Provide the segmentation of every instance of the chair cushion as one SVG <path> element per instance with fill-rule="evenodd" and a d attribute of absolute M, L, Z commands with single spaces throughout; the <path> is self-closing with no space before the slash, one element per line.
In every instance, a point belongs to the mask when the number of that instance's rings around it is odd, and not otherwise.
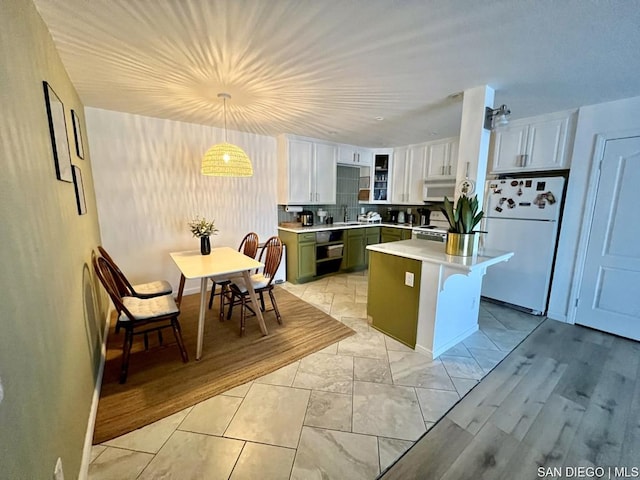
<path fill-rule="evenodd" d="M 269 283 L 270 277 L 265 277 L 262 273 L 258 273 L 250 276 L 251 282 L 254 290 L 265 287 Z M 247 292 L 247 288 L 243 277 L 234 279 L 233 283 L 236 285 L 239 290 L 243 293 Z"/>
<path fill-rule="evenodd" d="M 135 292 L 142 295 L 150 295 L 155 294 L 160 295 L 164 295 L 172 293 L 172 287 L 170 283 L 164 280 L 160 280 L 136 285 L 132 285 Z"/>
<path fill-rule="evenodd" d="M 122 302 L 125 307 L 129 310 L 136 320 L 146 319 L 169 314 L 178 313 L 179 311 L 174 299 L 171 295 L 165 295 L 146 299 L 135 297 L 123 297 Z M 119 321 L 129 321 L 130 319 L 124 312 L 119 315 Z"/>

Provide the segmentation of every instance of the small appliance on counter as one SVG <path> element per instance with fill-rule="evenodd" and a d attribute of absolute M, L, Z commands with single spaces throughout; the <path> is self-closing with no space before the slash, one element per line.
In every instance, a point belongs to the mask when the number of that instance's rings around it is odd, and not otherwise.
<path fill-rule="evenodd" d="M 398 223 L 398 217 L 399 211 L 397 210 L 389 210 L 389 217 L 388 221 L 391 223 Z"/>
<path fill-rule="evenodd" d="M 299 220 L 302 224 L 303 227 L 307 227 L 315 225 L 314 224 L 313 218 L 314 216 L 313 212 L 309 210 L 303 210 L 300 214 L 299 216 Z"/>
<path fill-rule="evenodd" d="M 319 224 L 325 224 L 325 220 L 327 216 L 327 211 L 326 211 L 322 209 L 318 209 L 317 214 L 319 220 Z"/>
<path fill-rule="evenodd" d="M 424 208 L 419 208 L 417 209 L 418 215 L 416 221 L 417 226 L 425 226 L 429 224 L 430 218 L 431 210 Z"/>

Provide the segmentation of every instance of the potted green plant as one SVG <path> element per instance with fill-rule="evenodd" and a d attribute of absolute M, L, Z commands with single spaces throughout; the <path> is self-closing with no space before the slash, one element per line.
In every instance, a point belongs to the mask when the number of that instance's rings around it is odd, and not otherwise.
<path fill-rule="evenodd" d="M 189 228 L 194 237 L 199 237 L 201 242 L 201 255 L 207 255 L 211 253 L 210 236 L 217 234 L 218 231 L 215 227 L 215 220 L 209 221 L 202 217 L 197 217 L 188 223 Z"/>
<path fill-rule="evenodd" d="M 455 206 L 446 196 L 444 199 L 444 204 L 441 210 L 448 220 L 450 227 L 448 231 L 446 246 L 446 253 L 451 255 L 466 256 L 473 255 L 474 236 L 476 232 L 474 229 L 483 217 L 483 213 L 479 208 L 477 195 L 470 197 L 464 194 L 458 198 Z"/>

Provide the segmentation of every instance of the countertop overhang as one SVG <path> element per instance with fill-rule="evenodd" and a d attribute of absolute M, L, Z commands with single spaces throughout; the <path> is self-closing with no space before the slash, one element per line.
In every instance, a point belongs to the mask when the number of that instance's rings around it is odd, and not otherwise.
<path fill-rule="evenodd" d="M 494 264 L 509 260 L 515 254 L 512 252 L 508 252 L 496 250 L 478 249 L 478 252 L 472 256 L 465 257 L 449 255 L 445 253 L 445 243 L 416 239 L 406 240 L 370 245 L 366 247 L 368 250 L 412 259 L 420 261 L 438 264 L 468 272 L 472 271 L 479 268 L 485 268 Z"/>
<path fill-rule="evenodd" d="M 367 223 L 345 222 L 337 222 L 332 224 L 324 224 L 307 227 L 293 228 L 289 227 L 277 226 L 278 229 L 294 233 L 301 233 L 322 231 L 350 229 L 368 227 L 391 227 L 411 230 L 417 225 L 405 224 L 398 224 L 385 222 L 379 223 Z"/>

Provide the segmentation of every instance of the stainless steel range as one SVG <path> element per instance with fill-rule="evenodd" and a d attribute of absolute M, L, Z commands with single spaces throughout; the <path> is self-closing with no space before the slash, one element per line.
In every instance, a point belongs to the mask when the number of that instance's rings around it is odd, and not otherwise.
<path fill-rule="evenodd" d="M 430 215 L 430 220 L 428 225 L 423 225 L 417 226 L 412 229 L 412 238 L 430 241 L 445 242 L 449 225 L 443 213 L 439 211 L 432 211 Z"/>

